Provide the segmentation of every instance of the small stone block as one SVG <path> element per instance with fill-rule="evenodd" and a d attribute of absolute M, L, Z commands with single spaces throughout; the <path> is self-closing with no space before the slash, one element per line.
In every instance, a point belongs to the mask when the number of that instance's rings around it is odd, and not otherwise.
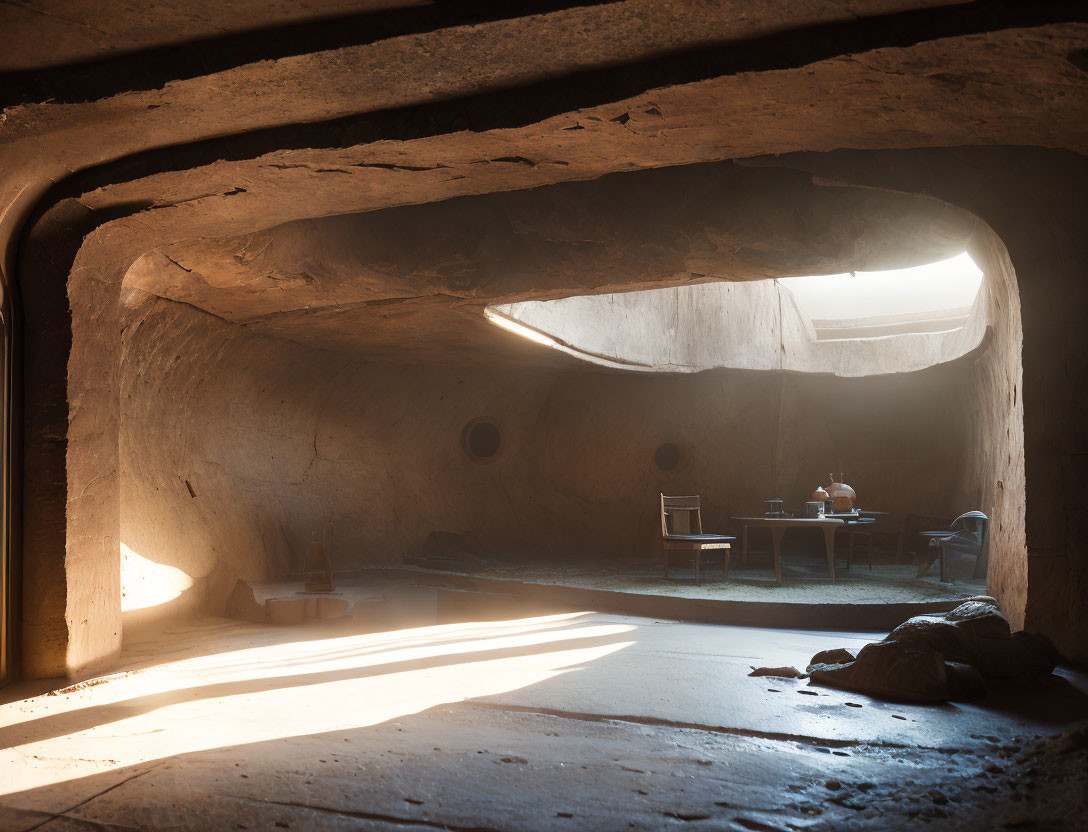
<path fill-rule="evenodd" d="M 316 617 L 323 620 L 340 618 L 349 614 L 349 606 L 348 602 L 345 598 L 333 597 L 321 597 L 313 599 L 316 603 Z"/>
<path fill-rule="evenodd" d="M 278 625 L 298 625 L 303 622 L 306 604 L 304 599 L 283 599 L 273 598 L 266 601 L 269 622 Z"/>

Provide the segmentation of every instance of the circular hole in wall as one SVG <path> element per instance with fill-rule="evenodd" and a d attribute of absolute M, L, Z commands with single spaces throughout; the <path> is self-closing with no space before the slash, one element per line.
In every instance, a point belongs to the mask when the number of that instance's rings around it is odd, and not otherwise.
<path fill-rule="evenodd" d="M 656 466 L 663 471 L 670 471 L 675 469 L 678 465 L 680 461 L 680 448 L 674 443 L 669 442 L 661 445 L 657 448 L 654 454 L 654 461 Z"/>
<path fill-rule="evenodd" d="M 475 420 L 464 427 L 462 434 L 462 444 L 465 451 L 472 459 L 480 461 L 489 459 L 499 451 L 501 444 L 501 434 L 497 425 L 485 420 Z"/>

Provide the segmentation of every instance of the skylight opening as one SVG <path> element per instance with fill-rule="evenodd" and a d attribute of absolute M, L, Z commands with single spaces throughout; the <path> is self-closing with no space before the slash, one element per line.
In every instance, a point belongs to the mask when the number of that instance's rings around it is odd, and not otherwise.
<path fill-rule="evenodd" d="M 719 368 L 826 373 L 848 376 L 909 372 L 956 359 L 981 344 L 988 324 L 986 304 L 980 303 L 983 275 L 966 252 L 953 258 L 901 270 L 744 281 L 725 280 L 609 294 L 574 296 L 548 301 L 521 301 L 488 307 L 484 313 L 491 322 L 533 342 L 590 363 L 631 371 L 687 373 Z"/>
<path fill-rule="evenodd" d="M 809 318 L 819 340 L 868 338 L 915 333 L 947 332 L 961 328 L 967 321 L 982 285 L 983 273 L 965 251 L 952 258 L 920 266 L 896 270 L 782 278 L 777 281 L 791 292 L 801 312 Z"/>

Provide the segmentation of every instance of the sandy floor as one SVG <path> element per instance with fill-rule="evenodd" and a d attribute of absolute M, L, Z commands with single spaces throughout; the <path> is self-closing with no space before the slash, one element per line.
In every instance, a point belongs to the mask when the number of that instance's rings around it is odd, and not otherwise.
<path fill-rule="evenodd" d="M 707 599 L 823 604 L 830 603 L 901 603 L 962 598 L 985 594 L 985 581 L 961 578 L 950 584 L 939 582 L 935 566 L 928 575 L 916 579 L 916 566 L 907 564 L 874 564 L 871 571 L 866 563 L 856 563 L 847 571 L 844 558 L 838 559 L 835 584 L 831 584 L 826 562 L 803 556 L 793 556 L 783 562 L 783 585 L 775 584 L 773 570 L 765 554 L 753 554 L 747 567 L 742 565 L 738 556 L 731 563 L 728 581 L 723 581 L 720 567 L 704 569 L 702 584 L 695 584 L 692 569 L 673 569 L 669 580 L 665 580 L 661 562 L 642 559 L 597 560 L 576 565 L 551 563 L 505 564 L 488 563 L 475 568 L 465 566 L 466 573 L 546 584 Z"/>
<path fill-rule="evenodd" d="M 1045 691 L 994 690 L 982 705 L 904 706 L 787 679 L 748 677 L 752 665 L 802 665 L 819 648 L 865 643 L 864 634 L 751 629 L 586 613 L 427 627 L 358 635 L 327 626 L 273 628 L 214 619 L 177 625 L 151 639 L 126 645 L 124 670 L 43 696 L 28 688 L 9 690 L 0 711 L 0 824 L 4 832 L 118 830 L 380 830 L 437 829 L 499 831 L 686 828 L 723 830 L 870 829 L 981 829 L 1035 822 L 1048 829 L 1076 828 L 1086 792 L 1081 752 L 1045 758 L 1035 746 L 1088 716 L 1088 677 L 1064 670 Z"/>

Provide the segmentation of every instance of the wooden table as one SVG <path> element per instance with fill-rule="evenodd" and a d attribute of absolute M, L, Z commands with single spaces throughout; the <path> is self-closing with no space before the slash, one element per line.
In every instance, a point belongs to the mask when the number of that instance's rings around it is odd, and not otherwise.
<path fill-rule="evenodd" d="M 835 531 L 844 525 L 844 520 L 831 518 L 778 518 L 756 517 L 733 517 L 733 521 L 742 524 L 742 562 L 747 564 L 748 540 L 748 526 L 770 527 L 772 538 L 776 583 L 782 584 L 781 561 L 781 539 L 789 528 L 807 528 L 812 527 L 821 529 L 824 535 L 830 577 L 834 584 L 836 580 L 834 537 Z"/>

